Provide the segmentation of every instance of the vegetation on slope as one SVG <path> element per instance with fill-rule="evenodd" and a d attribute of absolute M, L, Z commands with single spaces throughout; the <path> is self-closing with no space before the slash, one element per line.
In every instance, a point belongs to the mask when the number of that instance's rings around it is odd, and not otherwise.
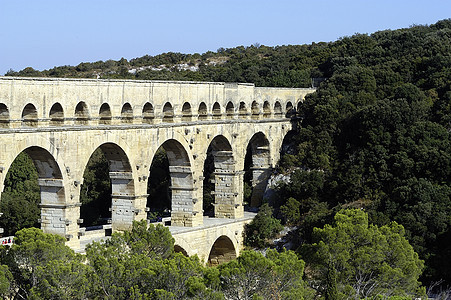
<path fill-rule="evenodd" d="M 278 199 L 272 202 L 275 216 L 299 227 L 299 234 L 305 244 L 316 244 L 318 240 L 313 227 L 321 228 L 334 222 L 334 215 L 343 208 L 363 209 L 368 213 L 369 223 L 380 229 L 394 221 L 403 226 L 406 238 L 425 263 L 422 280 L 425 284 L 442 279 L 451 284 L 451 142 L 451 20 L 447 19 L 430 26 L 416 26 L 406 29 L 381 31 L 370 35 L 358 34 L 333 42 L 308 45 L 267 47 L 258 45 L 226 49 L 200 54 L 165 53 L 154 57 L 147 56 L 130 60 L 84 63 L 75 67 L 63 66 L 40 72 L 27 68 L 18 72 L 10 71 L 7 75 L 22 76 L 73 77 L 254 82 L 258 86 L 308 87 L 312 84 L 311 78 L 326 78 L 315 93 L 308 97 L 298 111 L 300 129 L 293 139 L 295 151 L 282 157 L 278 171 L 290 175 L 290 184 L 279 184 Z M 314 268 L 313 262 L 307 261 L 307 268 Z M 331 275 L 334 270 L 327 266 Z"/>

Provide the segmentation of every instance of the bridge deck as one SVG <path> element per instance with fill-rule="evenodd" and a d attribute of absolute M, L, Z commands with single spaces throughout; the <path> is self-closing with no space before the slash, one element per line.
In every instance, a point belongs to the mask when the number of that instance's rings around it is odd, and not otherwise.
<path fill-rule="evenodd" d="M 204 215 L 202 226 L 193 227 L 167 226 L 174 237 L 180 234 L 193 233 L 197 232 L 204 231 L 211 228 L 217 228 L 228 225 L 239 223 L 248 223 L 255 217 L 256 213 L 252 212 L 244 212 L 244 217 L 237 219 L 213 218 Z M 106 231 L 101 229 L 91 231 L 98 234 L 93 234 L 92 237 L 85 237 L 80 240 L 80 249 L 73 249 L 78 253 L 84 254 L 86 246 L 93 242 L 99 242 L 106 239 L 111 238 L 108 236 L 99 236 L 100 232 L 104 233 Z"/>

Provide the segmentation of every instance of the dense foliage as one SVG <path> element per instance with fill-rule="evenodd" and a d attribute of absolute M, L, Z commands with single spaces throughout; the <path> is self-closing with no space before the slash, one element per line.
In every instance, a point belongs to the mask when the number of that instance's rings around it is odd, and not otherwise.
<path fill-rule="evenodd" d="M 451 19 L 428 26 L 416 26 L 406 29 L 381 31 L 370 35 L 358 34 L 332 42 L 307 45 L 270 47 L 259 45 L 226 49 L 200 54 L 167 53 L 155 56 L 146 56 L 130 60 L 82 63 L 75 67 L 65 66 L 39 72 L 31 68 L 6 73 L 12 76 L 33 76 L 222 81 L 252 82 L 259 86 L 309 87 L 313 83 L 322 82 L 315 93 L 307 97 L 297 111 L 299 130 L 291 139 L 290 153 L 283 156 L 277 170 L 290 176 L 290 184 L 279 184 L 277 201 L 271 201 L 274 206 L 274 214 L 287 223 L 299 226 L 299 233 L 303 241 L 310 244 L 319 242 L 318 231 L 312 230 L 334 222 L 334 215 L 343 208 L 365 209 L 374 230 L 403 231 L 389 222 L 394 221 L 403 226 L 406 238 L 425 263 L 425 270 L 421 279 L 425 284 L 442 279 L 451 284 L 451 99 Z M 268 229 L 268 223 L 257 218 L 247 238 L 251 244 L 261 246 L 274 231 Z M 334 261 L 323 267 L 329 277 L 330 295 L 336 295 L 340 288 L 340 274 L 334 271 Z M 9 197 L 3 192 L 1 211 L 6 213 Z M 276 225 L 266 207 L 260 215 Z M 39 199 L 27 195 L 30 203 L 37 203 Z M 22 212 L 10 208 L 11 214 L 19 216 Z"/>
<path fill-rule="evenodd" d="M 149 225 L 145 221 L 134 224 L 131 232 L 116 233 L 108 240 L 102 243 L 93 243 L 87 249 L 86 255 L 75 254 L 70 248 L 64 245 L 64 239 L 56 235 L 46 234 L 35 228 L 24 229 L 16 233 L 16 242 L 11 248 L 0 245 L 0 296 L 11 299 L 219 299 L 301 299 L 312 294 L 302 280 L 304 262 L 292 251 L 283 252 L 269 251 L 265 256 L 256 252 L 243 252 L 238 259 L 217 267 L 204 267 L 196 256 L 189 258 L 174 252 L 174 240 L 166 227 Z"/>
<path fill-rule="evenodd" d="M 328 78 L 300 107 L 300 129 L 295 139 L 296 153 L 285 155 L 281 161 L 280 171 L 292 174 L 290 183 L 280 186 L 280 213 L 290 220 L 298 220 L 303 238 L 310 242 L 313 227 L 331 222 L 333 213 L 343 207 L 366 208 L 370 217 L 370 222 L 382 226 L 393 220 L 404 226 L 407 237 L 415 249 L 426 262 L 425 281 L 444 279 L 451 283 L 451 234 L 450 230 L 451 220 L 451 145 L 450 141 L 451 121 L 451 20 L 445 20 L 431 26 L 416 26 L 409 29 L 378 32 L 371 35 L 358 35 L 344 38 L 330 45 L 334 52 L 320 68 Z M 287 207 L 293 207 L 294 199 L 299 203 L 300 212 L 298 216 L 288 215 Z"/>
<path fill-rule="evenodd" d="M 309 261 L 313 271 L 313 278 L 319 282 L 318 286 L 326 288 L 331 280 L 335 280 L 337 289 L 336 295 L 340 298 L 349 298 L 360 299 L 382 295 L 386 297 L 394 295 L 411 297 L 425 293 L 419 289 L 420 285 L 418 280 L 424 265 L 404 236 L 404 228 L 395 222 L 379 227 L 368 223 L 367 214 L 357 208 L 356 209 L 342 210 L 335 215 L 333 225 L 326 224 L 323 228 L 315 228 L 313 232 L 313 244 L 304 244 L 302 250 L 303 255 Z"/>

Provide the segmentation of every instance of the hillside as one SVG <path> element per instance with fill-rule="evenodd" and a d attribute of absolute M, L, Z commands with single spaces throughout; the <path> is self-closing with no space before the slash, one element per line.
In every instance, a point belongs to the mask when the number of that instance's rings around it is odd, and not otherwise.
<path fill-rule="evenodd" d="M 429 26 L 414 26 L 404 29 L 380 31 L 369 35 L 359 34 L 328 43 L 269 47 L 262 45 L 243 46 L 199 54 L 166 53 L 127 60 L 85 63 L 74 66 L 61 66 L 40 72 L 31 68 L 8 72 L 6 76 L 58 77 L 213 81 L 236 82 L 252 82 L 258 86 L 309 87 L 314 82 L 321 82 L 316 93 L 308 97 L 298 111 L 299 131 L 292 136 L 290 151 L 283 156 L 277 172 L 290 175 L 290 184 L 279 184 L 277 197 L 271 200 L 276 216 L 287 223 L 299 226 L 299 234 L 306 243 L 312 242 L 312 229 L 333 222 L 333 216 L 342 208 L 359 208 L 368 212 L 370 222 L 382 227 L 393 220 L 404 226 L 407 238 L 426 265 L 422 280 L 427 284 L 443 279 L 447 284 L 451 284 L 451 41 L 451 18 Z"/>

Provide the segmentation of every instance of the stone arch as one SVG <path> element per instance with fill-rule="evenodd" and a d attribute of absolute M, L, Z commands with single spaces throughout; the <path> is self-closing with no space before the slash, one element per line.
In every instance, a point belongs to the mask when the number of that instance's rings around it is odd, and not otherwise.
<path fill-rule="evenodd" d="M 257 119 L 259 118 L 260 110 L 258 103 L 255 101 L 253 101 L 251 107 L 251 118 L 253 119 Z"/>
<path fill-rule="evenodd" d="M 212 113 L 213 119 L 221 119 L 221 108 L 219 103 L 217 102 L 215 102 L 212 108 Z"/>
<path fill-rule="evenodd" d="M 65 236 L 66 232 L 65 215 L 64 207 L 66 201 L 63 177 L 60 166 L 53 155 L 46 149 L 40 146 L 30 146 L 17 153 L 8 168 L 10 168 L 15 158 L 22 152 L 26 153 L 32 160 L 38 174 L 38 184 L 40 188 L 40 203 L 41 213 L 40 218 L 41 228 L 44 232 L 58 234 Z"/>
<path fill-rule="evenodd" d="M 22 112 L 22 124 L 25 126 L 29 126 L 34 127 L 38 125 L 38 115 L 36 107 L 33 104 L 29 103 L 24 107 L 24 108 Z"/>
<path fill-rule="evenodd" d="M 239 114 L 241 118 L 242 118 L 246 117 L 248 113 L 247 108 L 245 102 L 240 102 L 239 109 Z"/>
<path fill-rule="evenodd" d="M 171 180 L 170 186 L 171 194 L 171 225 L 176 226 L 194 226 L 193 221 L 193 216 L 201 217 L 201 213 L 194 210 L 194 204 L 193 197 L 194 185 L 190 159 L 187 152 L 182 144 L 175 139 L 168 139 L 158 149 L 161 147 L 165 150 L 169 164 L 169 172 Z"/>
<path fill-rule="evenodd" d="M 64 112 L 62 107 L 60 103 L 56 102 L 58 103 L 53 104 L 50 110 L 49 115 L 50 121 L 50 125 L 62 125 L 64 122 Z"/>
<path fill-rule="evenodd" d="M 199 120 L 203 120 L 207 119 L 207 113 L 208 115 L 207 108 L 207 107 L 205 103 L 203 102 L 201 102 L 198 109 L 198 118 Z"/>
<path fill-rule="evenodd" d="M 135 195 L 135 188 L 133 176 L 133 172 L 130 161 L 128 156 L 121 146 L 115 143 L 108 142 L 103 143 L 93 150 L 89 158 L 90 159 L 95 150 L 100 149 L 108 162 L 109 176 L 111 183 L 111 222 L 113 230 L 125 230 L 129 229 L 134 219 L 136 212 L 134 205 Z M 86 161 L 84 170 L 86 169 L 89 161 Z"/>
<path fill-rule="evenodd" d="M 110 107 L 108 103 L 103 103 L 100 108 L 99 111 L 99 124 L 103 124 L 107 125 L 111 124 L 111 122 L 112 116 Z"/>
<path fill-rule="evenodd" d="M 282 114 L 282 107 L 279 101 L 276 101 L 274 105 L 274 114 L 277 116 L 281 116 Z"/>
<path fill-rule="evenodd" d="M 131 105 L 129 104 L 131 103 L 126 103 L 122 106 L 121 113 L 121 122 L 124 123 L 133 123 L 133 110 Z"/>
<path fill-rule="evenodd" d="M 154 117 L 154 109 L 152 104 L 148 102 L 147 101 L 143 107 L 142 113 L 143 123 L 145 123 L 149 124 L 153 123 Z"/>
<path fill-rule="evenodd" d="M 174 252 L 176 253 L 180 253 L 187 257 L 189 257 L 189 256 L 186 250 L 180 246 L 176 244 L 174 246 Z"/>
<path fill-rule="evenodd" d="M 228 119 L 233 118 L 234 112 L 234 105 L 232 101 L 229 101 L 226 106 L 226 115 Z"/>
<path fill-rule="evenodd" d="M 204 165 L 204 198 L 209 192 L 215 196 L 210 201 L 214 199 L 214 216 L 221 218 L 234 218 L 241 215 L 241 202 L 238 196 L 238 190 L 236 184 L 238 181 L 234 179 L 237 175 L 235 172 L 235 162 L 232 147 L 228 139 L 222 135 L 215 136 L 209 145 Z M 209 203 L 204 203 L 204 211 L 212 211 Z M 213 186 L 210 182 L 214 183 Z"/>
<path fill-rule="evenodd" d="M 286 114 L 286 116 L 289 117 L 293 114 L 294 110 L 293 112 L 293 107 L 294 109 L 292 102 L 290 101 L 289 100 L 286 104 L 286 110 L 285 108 Z"/>
<path fill-rule="evenodd" d="M 253 208 L 261 204 L 268 179 L 272 170 L 271 166 L 270 145 L 265 133 L 259 132 L 252 136 L 248 143 L 246 156 L 249 160 L 249 172 L 244 176 L 248 176 L 247 179 L 250 180 L 252 187 L 252 192 L 250 204 Z"/>
<path fill-rule="evenodd" d="M 8 128 L 10 119 L 8 107 L 3 103 L 0 103 L 0 128 Z"/>
<path fill-rule="evenodd" d="M 163 108 L 163 121 L 166 122 L 173 122 L 174 112 L 172 104 L 170 102 L 166 102 Z"/>
<path fill-rule="evenodd" d="M 265 101 L 263 105 L 263 116 L 266 118 L 270 117 L 271 113 L 271 110 L 270 105 L 268 101 Z"/>
<path fill-rule="evenodd" d="M 232 241 L 228 236 L 222 235 L 215 241 L 211 248 L 210 253 L 208 259 L 208 266 L 216 266 L 223 263 L 229 262 L 237 257 L 236 249 Z"/>
<path fill-rule="evenodd" d="M 86 103 L 82 101 L 81 101 L 76 105 L 75 112 L 75 123 L 79 125 L 85 125 L 88 123 L 89 115 L 89 111 L 88 107 Z"/>
<path fill-rule="evenodd" d="M 185 102 L 182 107 L 182 121 L 191 121 L 192 116 L 192 112 L 190 103 L 186 102 Z"/>

